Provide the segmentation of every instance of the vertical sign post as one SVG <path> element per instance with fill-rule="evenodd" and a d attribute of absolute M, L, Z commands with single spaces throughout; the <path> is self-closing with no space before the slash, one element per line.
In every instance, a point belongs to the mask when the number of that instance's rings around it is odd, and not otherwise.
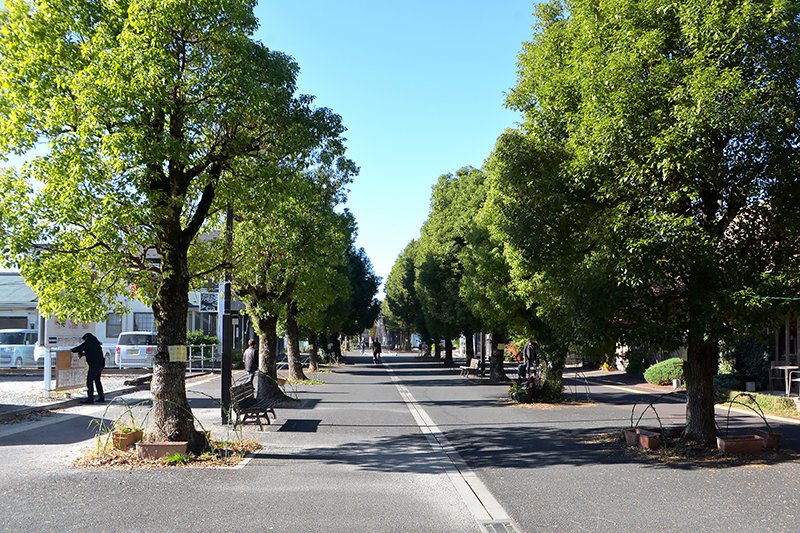
<path fill-rule="evenodd" d="M 231 403 L 230 392 L 230 388 L 232 384 L 232 349 L 233 345 L 232 332 L 231 299 L 231 279 L 230 266 L 226 270 L 224 291 L 222 337 L 221 378 L 221 404 L 222 411 L 221 415 L 222 423 L 226 424 L 230 423 L 230 409 Z M 232 246 L 233 211 L 229 206 L 226 212 L 226 238 L 228 245 L 228 251 Z"/>

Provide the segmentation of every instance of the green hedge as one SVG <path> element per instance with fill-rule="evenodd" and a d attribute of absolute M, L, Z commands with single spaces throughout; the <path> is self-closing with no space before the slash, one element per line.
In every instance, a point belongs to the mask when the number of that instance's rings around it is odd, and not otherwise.
<path fill-rule="evenodd" d="M 650 366 L 644 373 L 644 378 L 649 383 L 660 385 L 666 385 L 671 384 L 673 379 L 678 379 L 683 380 L 684 376 L 683 371 L 683 360 L 679 358 L 672 358 Z"/>

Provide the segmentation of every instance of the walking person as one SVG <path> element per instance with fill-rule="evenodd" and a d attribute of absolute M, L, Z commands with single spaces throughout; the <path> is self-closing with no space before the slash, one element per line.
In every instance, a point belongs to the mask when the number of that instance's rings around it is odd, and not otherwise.
<path fill-rule="evenodd" d="M 71 349 L 71 352 L 79 354 L 79 358 L 85 356 L 88 365 L 87 380 L 87 398 L 79 403 L 92 404 L 95 402 L 94 397 L 94 390 L 96 385 L 98 402 L 105 402 L 104 393 L 101 381 L 101 374 L 105 366 L 105 359 L 101 342 L 91 333 L 87 333 L 82 336 L 83 343 Z"/>
<path fill-rule="evenodd" d="M 381 355 L 382 349 L 381 344 L 376 337 L 373 342 L 373 362 L 378 365 L 381 361 Z"/>
<path fill-rule="evenodd" d="M 250 383 L 253 383 L 258 365 L 257 366 L 256 347 L 256 343 L 254 339 L 250 339 L 248 342 L 248 346 L 243 355 L 243 361 L 245 370 L 248 374 Z"/>
<path fill-rule="evenodd" d="M 530 337 L 523 349 L 523 362 L 525 369 L 526 376 L 532 377 L 534 374 L 538 374 L 539 366 L 539 360 L 538 345 L 533 337 Z"/>

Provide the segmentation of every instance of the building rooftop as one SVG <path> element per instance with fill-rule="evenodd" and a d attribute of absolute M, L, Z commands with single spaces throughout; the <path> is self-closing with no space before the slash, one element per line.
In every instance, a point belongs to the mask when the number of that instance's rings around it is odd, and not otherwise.
<path fill-rule="evenodd" d="M 4 307 L 17 306 L 29 307 L 31 303 L 35 304 L 38 299 L 36 295 L 33 291 L 25 282 L 19 273 L 15 272 L 0 272 L 0 306 Z"/>

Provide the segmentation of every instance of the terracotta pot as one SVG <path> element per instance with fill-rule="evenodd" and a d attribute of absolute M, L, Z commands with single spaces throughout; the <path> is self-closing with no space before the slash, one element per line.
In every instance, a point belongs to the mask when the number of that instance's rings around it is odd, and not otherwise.
<path fill-rule="evenodd" d="M 661 443 L 661 437 L 660 433 L 643 429 L 637 429 L 639 440 L 639 446 L 644 449 L 656 449 L 660 447 Z"/>
<path fill-rule="evenodd" d="M 170 456 L 176 453 L 186 454 L 188 441 L 177 441 L 143 442 L 141 441 L 136 443 L 136 448 L 138 457 L 143 458 L 161 458 Z"/>
<path fill-rule="evenodd" d="M 143 435 L 143 430 L 139 429 L 131 432 L 118 432 L 116 431 L 112 432 L 112 441 L 115 448 L 122 450 L 126 450 L 131 446 L 142 439 Z"/>
<path fill-rule="evenodd" d="M 754 433 L 762 439 L 762 444 L 765 449 L 779 449 L 780 447 L 782 433 L 769 432 L 764 430 L 756 430 Z"/>
<path fill-rule="evenodd" d="M 628 446 L 637 446 L 639 443 L 639 436 L 637 428 L 627 428 L 623 430 L 624 432 L 627 447 Z"/>
<path fill-rule="evenodd" d="M 761 451 L 763 447 L 763 439 L 757 435 L 742 435 L 738 436 L 718 436 L 717 441 L 718 449 L 725 453 L 749 453 Z"/>

